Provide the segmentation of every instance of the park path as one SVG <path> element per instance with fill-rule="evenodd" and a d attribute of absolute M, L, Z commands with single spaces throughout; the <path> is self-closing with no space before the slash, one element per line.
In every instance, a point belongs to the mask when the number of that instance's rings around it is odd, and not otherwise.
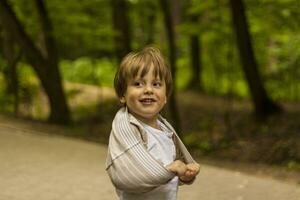
<path fill-rule="evenodd" d="M 51 135 L 28 128 L 20 127 L 7 121 L 0 117 L 0 200 L 110 200 L 117 199 L 110 181 L 105 172 L 104 166 L 106 153 L 106 146 L 93 143 L 64 137 Z M 194 184 L 190 186 L 181 186 L 179 192 L 179 200 L 300 200 L 300 186 L 295 184 L 283 182 L 269 178 L 263 178 L 244 174 L 240 172 L 227 170 L 207 165 L 203 165 L 202 170 Z"/>

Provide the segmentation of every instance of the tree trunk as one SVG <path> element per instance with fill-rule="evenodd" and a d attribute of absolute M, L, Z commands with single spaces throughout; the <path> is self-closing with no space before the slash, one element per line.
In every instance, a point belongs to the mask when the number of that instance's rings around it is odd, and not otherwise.
<path fill-rule="evenodd" d="M 131 51 L 131 44 L 130 29 L 130 25 L 128 15 L 128 6 L 126 1 L 124 0 L 113 0 L 111 1 L 112 5 L 113 25 L 114 30 L 116 31 L 115 40 L 115 49 L 118 61 L 120 62 L 125 55 Z"/>
<path fill-rule="evenodd" d="M 156 14 L 158 13 L 154 12 L 156 9 L 156 4 L 152 1 L 147 1 L 146 6 L 149 8 L 147 9 L 154 11 L 149 13 L 147 17 L 147 23 L 146 30 L 147 32 L 145 33 L 147 37 L 146 40 L 146 44 L 149 45 L 154 43 L 155 28 Z"/>
<path fill-rule="evenodd" d="M 7 85 L 7 86 L 6 90 L 9 95 L 13 95 L 13 99 L 14 111 L 15 116 L 18 116 L 19 110 L 19 84 L 17 72 L 17 64 L 21 57 L 21 51 L 17 49 L 15 42 L 11 34 L 9 34 L 4 28 L 3 33 L 3 54 L 7 64 L 4 68 L 4 72 Z"/>
<path fill-rule="evenodd" d="M 191 76 L 192 74 L 191 79 L 188 85 L 188 89 L 191 89 L 197 91 L 202 91 L 201 71 L 201 67 L 200 54 L 201 56 L 200 49 L 200 45 L 199 36 L 197 35 L 191 35 L 189 41 L 190 39 L 190 49 L 191 63 L 192 71 Z"/>
<path fill-rule="evenodd" d="M 234 29 L 236 34 L 237 42 L 244 73 L 247 81 L 254 105 L 256 114 L 262 117 L 279 111 L 281 110 L 279 106 L 269 98 L 261 80 L 253 50 L 251 41 L 251 37 L 249 32 L 247 20 L 245 13 L 244 5 L 242 0 L 230 0 L 231 11 L 232 15 Z"/>
<path fill-rule="evenodd" d="M 50 117 L 49 120 L 53 122 L 66 123 L 70 122 L 70 114 L 69 110 L 64 93 L 63 87 L 58 65 L 58 58 L 54 40 L 53 37 L 53 29 L 43 0 L 35 0 L 35 2 L 39 17 L 45 49 L 46 55 L 44 55 L 44 59 L 46 62 L 44 63 L 46 70 L 46 76 L 43 80 L 43 85 L 45 90 L 49 97 L 49 101 L 51 109 Z"/>
<path fill-rule="evenodd" d="M 179 0 L 171 0 L 171 2 L 169 2 L 171 16 L 172 16 L 173 25 L 175 26 L 180 24 L 181 20 L 181 1 Z"/>
<path fill-rule="evenodd" d="M 42 0 L 37 0 L 35 1 L 39 15 L 45 42 L 46 54 L 37 49 L 33 42 L 24 30 L 19 21 L 16 17 L 13 11 L 9 5 L 6 0 L 0 0 L 0 18 L 2 21 L 4 28 L 12 34 L 17 42 L 23 49 L 26 57 L 36 73 L 49 99 L 50 111 L 49 121 L 54 123 L 65 124 L 70 122 L 70 113 L 63 90 L 62 83 L 58 67 L 58 63 L 52 33 L 52 28 L 44 5 Z"/>
<path fill-rule="evenodd" d="M 190 37 L 189 39 L 190 43 L 190 55 L 192 71 L 191 76 L 192 74 L 191 79 L 188 85 L 188 89 L 194 90 L 197 91 L 201 91 L 202 89 L 201 73 L 202 69 L 201 64 L 201 44 L 198 35 L 193 33 Z M 190 21 L 194 23 L 198 23 L 198 16 L 196 15 L 190 15 L 189 17 Z"/>
<path fill-rule="evenodd" d="M 178 133 L 179 135 L 181 131 L 180 120 L 179 114 L 177 109 L 176 92 L 176 48 L 175 39 L 174 24 L 172 20 L 172 17 L 170 9 L 169 1 L 167 0 L 160 0 L 160 3 L 163 11 L 165 27 L 166 27 L 168 41 L 169 51 L 169 56 L 170 66 L 172 73 L 173 83 L 174 89 L 170 97 L 169 106 L 171 114 L 171 116 L 174 127 Z"/>

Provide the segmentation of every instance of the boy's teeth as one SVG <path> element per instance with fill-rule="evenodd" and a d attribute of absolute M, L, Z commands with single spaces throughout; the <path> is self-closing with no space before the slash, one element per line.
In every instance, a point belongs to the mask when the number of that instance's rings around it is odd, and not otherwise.
<path fill-rule="evenodd" d="M 152 102 L 154 100 L 150 99 L 142 99 L 142 102 Z"/>

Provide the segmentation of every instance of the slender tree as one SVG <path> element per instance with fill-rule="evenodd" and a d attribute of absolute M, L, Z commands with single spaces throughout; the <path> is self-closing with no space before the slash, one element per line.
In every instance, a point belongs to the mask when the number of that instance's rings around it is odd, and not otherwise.
<path fill-rule="evenodd" d="M 199 37 L 200 36 L 192 34 L 189 39 L 190 45 L 190 56 L 191 62 L 192 74 L 191 79 L 188 85 L 188 89 L 191 89 L 196 91 L 200 91 L 202 90 L 201 71 L 201 57 L 200 59 L 201 53 L 201 49 Z"/>
<path fill-rule="evenodd" d="M 156 13 L 154 11 L 156 10 L 156 6 L 153 2 L 149 2 L 148 0 L 147 5 L 147 7 L 153 11 L 152 13 L 151 11 L 147 17 L 147 22 L 148 26 L 147 27 L 147 32 L 149 32 L 145 34 L 147 34 L 146 44 L 152 44 L 154 41 L 155 25 L 156 17 Z"/>
<path fill-rule="evenodd" d="M 169 4 L 170 8 L 171 15 L 172 17 L 173 25 L 175 25 L 175 26 L 180 24 L 181 22 L 181 6 L 182 8 L 181 1 L 179 0 L 170 0 Z"/>
<path fill-rule="evenodd" d="M 29 36 L 25 31 L 12 9 L 6 0 L 0 0 L 0 19 L 2 22 L 4 28 L 12 35 L 13 35 L 16 41 L 23 49 L 25 55 L 29 62 L 32 66 L 38 77 L 47 95 L 49 102 L 50 108 L 50 112 L 49 121 L 51 122 L 63 124 L 70 122 L 70 114 L 62 86 L 62 82 L 58 66 L 58 58 L 56 52 L 55 45 L 53 37 L 52 28 L 48 14 L 44 4 L 44 0 L 34 0 L 37 9 L 42 30 L 42 34 L 44 38 L 44 51 L 36 47 L 32 40 Z"/>
<path fill-rule="evenodd" d="M 176 46 L 175 39 L 174 22 L 172 21 L 172 17 L 170 7 L 169 0 L 160 0 L 161 7 L 163 11 L 164 18 L 164 22 L 166 29 L 168 41 L 169 53 L 170 69 L 171 67 L 173 82 L 174 80 L 174 89 L 170 97 L 169 106 L 171 114 L 171 118 L 173 122 L 175 129 L 180 133 L 181 128 L 180 123 L 180 119 L 179 114 L 177 109 L 176 92 L 176 83 L 175 85 L 176 79 Z"/>
<path fill-rule="evenodd" d="M 113 26 L 113 27 L 116 32 L 115 37 L 115 49 L 117 57 L 119 61 L 120 62 L 125 55 L 131 51 L 131 44 L 130 27 L 130 23 L 128 15 L 128 3 L 124 0 L 113 0 L 111 1 L 112 5 Z"/>
<path fill-rule="evenodd" d="M 6 90 L 8 94 L 13 96 L 14 114 L 17 116 L 19 112 L 19 91 L 18 93 L 19 83 L 17 71 L 17 64 L 21 57 L 21 52 L 19 48 L 17 46 L 11 34 L 4 29 L 3 32 L 2 37 L 3 35 L 3 41 L 2 45 L 3 49 L 3 54 L 4 58 L 6 61 L 6 65 L 3 70 L 5 76 L 6 82 L 7 85 Z"/>
<path fill-rule="evenodd" d="M 254 103 L 255 111 L 259 116 L 263 116 L 268 115 L 281 110 L 279 106 L 274 102 L 270 98 L 267 93 L 263 85 L 258 69 L 257 63 L 254 54 L 252 46 L 251 37 L 249 30 L 247 19 L 245 14 L 245 10 L 244 5 L 242 0 L 230 0 L 231 11 L 232 15 L 233 27 L 235 31 L 241 62 L 243 67 L 243 69 L 249 88 L 252 98 Z"/>
<path fill-rule="evenodd" d="M 189 37 L 190 61 L 191 59 L 191 69 L 192 73 L 191 74 L 191 78 L 188 84 L 188 89 L 199 91 L 203 90 L 202 89 L 201 72 L 202 72 L 201 57 L 201 42 L 200 38 L 198 34 L 194 32 L 192 32 Z M 199 20 L 199 18 L 198 14 L 192 13 L 187 13 L 187 19 L 190 23 L 197 24 L 198 24 Z M 189 5 L 189 6 L 193 6 L 191 1 L 190 0 Z"/>
<path fill-rule="evenodd" d="M 144 1 L 139 1 L 136 3 L 134 8 L 132 8 L 133 11 L 136 10 L 134 13 L 136 15 L 133 17 L 138 19 L 136 24 L 133 30 L 134 31 L 133 35 L 135 36 L 135 41 L 134 43 L 138 45 L 134 46 L 138 49 L 142 49 L 145 45 L 150 45 L 154 43 L 154 38 L 156 31 L 156 22 L 158 11 L 157 6 L 158 8 L 157 2 L 156 2 L 152 0 L 142 0 Z"/>

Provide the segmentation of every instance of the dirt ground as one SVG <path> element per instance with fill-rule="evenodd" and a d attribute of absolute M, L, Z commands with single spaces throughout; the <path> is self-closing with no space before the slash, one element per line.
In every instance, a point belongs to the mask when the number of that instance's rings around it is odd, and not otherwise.
<path fill-rule="evenodd" d="M 16 121 L 0 115 L 0 200 L 30 200 L 34 199 L 49 200 L 76 200 L 80 200 L 84 199 L 89 200 L 108 200 L 117 199 L 110 181 L 105 172 L 104 166 L 106 153 L 106 146 L 99 144 L 51 134 L 53 131 L 59 131 L 59 128 L 44 124 L 39 125 L 22 121 Z M 256 175 L 251 175 L 243 172 L 237 169 L 231 170 L 228 168 L 218 167 L 206 164 L 202 164 L 202 169 L 196 181 L 193 185 L 180 187 L 178 200 L 196 200 L 200 199 L 205 200 L 264 200 L 268 199 L 277 200 L 300 200 L 300 189 L 299 184 L 274 179 L 268 176 Z"/>

